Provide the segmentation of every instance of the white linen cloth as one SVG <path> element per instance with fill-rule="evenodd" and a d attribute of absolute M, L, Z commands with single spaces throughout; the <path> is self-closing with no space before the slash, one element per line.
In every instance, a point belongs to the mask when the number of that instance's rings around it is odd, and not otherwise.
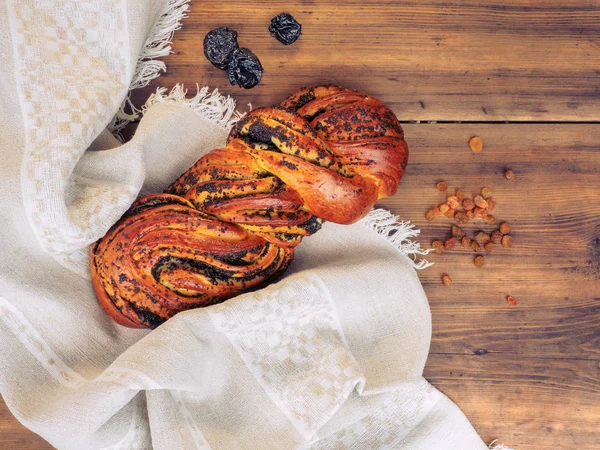
<path fill-rule="evenodd" d="M 98 306 L 89 280 L 88 247 L 116 221 L 139 193 L 158 192 L 206 152 L 223 144 L 234 113 L 233 102 L 205 89 L 187 101 L 180 86 L 167 96 L 163 90 L 151 100 L 133 139 L 123 145 L 107 131 L 130 88 L 145 84 L 162 66 L 146 59 L 167 53 L 166 43 L 188 6 L 182 0 L 9 0 L 0 7 L 1 64 L 0 69 L 0 190 L 2 194 L 0 246 L 0 393 L 18 420 L 60 449 L 292 449 L 487 449 L 458 407 L 421 377 L 430 343 L 431 325 L 427 300 L 408 256 L 419 248 L 407 239 L 416 234 L 407 224 L 395 225 L 389 214 L 378 210 L 361 223 L 346 227 L 329 224 L 301 244 L 288 275 L 277 284 L 212 307 L 182 313 L 154 331 L 126 329 L 112 322 Z"/>

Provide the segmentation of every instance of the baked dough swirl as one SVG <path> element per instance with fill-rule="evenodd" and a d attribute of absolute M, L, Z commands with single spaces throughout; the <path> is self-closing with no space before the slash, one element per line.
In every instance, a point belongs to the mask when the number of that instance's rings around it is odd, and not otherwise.
<path fill-rule="evenodd" d="M 260 108 L 243 117 L 232 129 L 225 147 L 208 153 L 178 179 L 162 194 L 151 195 L 137 200 L 126 214 L 91 249 L 91 268 L 93 285 L 101 307 L 118 323 L 125 326 L 154 328 L 180 311 L 217 303 L 273 280 L 286 270 L 293 257 L 294 248 L 303 238 L 319 230 L 324 220 L 348 225 L 365 216 L 378 199 L 394 194 L 407 163 L 408 151 L 401 127 L 392 111 L 381 102 L 365 94 L 336 86 L 318 86 L 300 90 L 275 107 Z"/>

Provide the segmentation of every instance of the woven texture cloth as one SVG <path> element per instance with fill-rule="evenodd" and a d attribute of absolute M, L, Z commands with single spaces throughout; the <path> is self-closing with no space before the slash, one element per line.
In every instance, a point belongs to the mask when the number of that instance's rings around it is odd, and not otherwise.
<path fill-rule="evenodd" d="M 416 231 L 380 210 L 353 226 L 324 225 L 323 230 L 303 242 L 287 275 L 278 283 L 215 306 L 179 314 L 154 331 L 126 329 L 112 322 L 98 306 L 89 280 L 88 249 L 119 218 L 138 195 L 161 191 L 206 152 L 223 145 L 235 115 L 233 101 L 203 89 L 187 100 L 181 87 L 152 96 L 133 139 L 123 145 L 111 134 L 131 118 L 122 108 L 131 87 L 139 87 L 156 75 L 162 64 L 148 59 L 166 54 L 168 40 L 188 6 L 182 0 L 9 0 L 0 7 L 0 77 L 0 187 L 2 194 L 0 249 L 0 393 L 18 420 L 59 449 L 295 449 L 487 449 L 459 409 L 421 377 L 431 338 L 430 310 L 410 257 L 419 247 L 410 241 Z"/>

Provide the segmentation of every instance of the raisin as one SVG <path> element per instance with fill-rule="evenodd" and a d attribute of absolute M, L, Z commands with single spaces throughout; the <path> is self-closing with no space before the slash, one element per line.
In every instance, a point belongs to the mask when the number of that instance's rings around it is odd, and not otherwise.
<path fill-rule="evenodd" d="M 470 248 L 471 244 L 471 239 L 466 236 L 463 236 L 461 240 L 461 243 L 464 248 Z"/>
<path fill-rule="evenodd" d="M 484 249 L 489 253 L 491 253 L 493 251 L 494 245 L 492 242 L 488 242 L 484 245 Z"/>
<path fill-rule="evenodd" d="M 467 198 L 462 201 L 462 205 L 465 210 L 469 211 L 475 208 L 475 204 L 472 199 Z"/>
<path fill-rule="evenodd" d="M 491 198 L 491 191 L 489 188 L 485 187 L 483 188 L 482 188 L 480 193 L 483 198 L 487 200 L 490 196 Z"/>
<path fill-rule="evenodd" d="M 455 196 L 460 200 L 462 201 L 464 198 L 464 193 L 460 188 L 456 188 L 455 192 Z"/>
<path fill-rule="evenodd" d="M 450 286 L 452 283 L 452 278 L 447 274 L 443 274 L 441 278 L 442 282 L 444 285 L 445 286 Z"/>
<path fill-rule="evenodd" d="M 463 224 L 469 223 L 468 222 L 469 219 L 466 213 L 462 212 L 457 212 L 455 215 L 456 220 L 460 223 Z"/>
<path fill-rule="evenodd" d="M 425 214 L 425 218 L 429 221 L 432 221 L 440 212 L 440 211 L 437 207 L 431 209 Z"/>
<path fill-rule="evenodd" d="M 438 190 L 442 192 L 443 192 L 447 191 L 448 187 L 447 183 L 443 182 L 445 181 L 441 181 L 436 184 L 437 191 Z"/>
<path fill-rule="evenodd" d="M 443 214 L 444 214 L 451 208 L 447 205 L 449 204 L 440 204 L 438 207 L 439 211 Z"/>
<path fill-rule="evenodd" d="M 480 195 L 476 195 L 478 196 L 475 196 L 474 201 L 475 205 L 480 208 L 487 208 L 488 206 L 488 204 L 484 197 Z"/>
<path fill-rule="evenodd" d="M 488 204 L 488 211 L 493 211 L 495 208 L 497 204 L 495 200 L 491 197 L 487 198 L 486 199 L 486 200 Z"/>
<path fill-rule="evenodd" d="M 449 205 L 451 209 L 457 209 L 460 205 L 460 203 L 457 197 L 455 196 L 449 196 L 447 200 L 447 204 Z"/>
<path fill-rule="evenodd" d="M 486 215 L 483 218 L 484 221 L 489 224 L 493 224 L 496 222 L 496 218 L 492 215 L 488 215 L 490 214 Z"/>
<path fill-rule="evenodd" d="M 490 236 L 491 240 L 494 244 L 500 244 L 501 242 L 502 236 L 501 232 L 496 230 L 497 231 L 493 231 Z"/>
<path fill-rule="evenodd" d="M 450 209 L 445 213 L 444 214 L 445 216 L 451 219 L 454 219 L 455 215 L 455 210 L 451 209 Z"/>
<path fill-rule="evenodd" d="M 485 259 L 484 256 L 480 255 L 479 255 L 474 258 L 474 265 L 479 268 L 483 267 L 485 263 Z"/>
<path fill-rule="evenodd" d="M 282 12 L 271 19 L 269 30 L 270 34 L 280 42 L 285 45 L 289 45 L 295 42 L 301 36 L 301 25 L 293 16 L 288 13 Z"/>
<path fill-rule="evenodd" d="M 246 89 L 249 89 L 255 86 L 260 82 L 263 72 L 263 68 L 257 56 L 247 48 L 238 48 L 233 51 L 230 57 L 228 68 L 229 80 L 232 85 L 238 85 Z"/>
<path fill-rule="evenodd" d="M 514 173 L 512 170 L 508 169 L 507 169 L 504 174 L 505 179 L 508 181 L 512 181 L 516 178 Z"/>
<path fill-rule="evenodd" d="M 451 229 L 452 235 L 458 239 L 462 238 L 464 235 L 464 231 L 460 227 L 453 225 L 452 225 Z"/>
<path fill-rule="evenodd" d="M 473 240 L 471 242 L 471 247 L 475 252 L 479 252 L 481 250 L 481 246 L 480 245 L 477 241 Z"/>
<path fill-rule="evenodd" d="M 507 299 L 506 297 L 507 301 L 510 305 L 515 306 L 517 305 L 517 301 L 516 300 L 513 296 L 509 295 L 508 294 Z"/>
<path fill-rule="evenodd" d="M 469 141 L 469 146 L 472 151 L 477 153 L 482 152 L 483 144 L 482 139 L 476 136 L 473 136 Z"/>
<path fill-rule="evenodd" d="M 467 220 L 467 221 L 474 218 L 474 214 L 472 210 L 466 212 Z"/>
<path fill-rule="evenodd" d="M 226 27 L 221 28 L 217 28 L 207 33 L 204 39 L 204 53 L 207 59 L 215 66 L 223 70 L 227 69 L 230 57 L 234 50 L 238 49 L 237 32 Z"/>
<path fill-rule="evenodd" d="M 456 237 L 453 237 L 449 239 L 444 243 L 444 249 L 446 250 L 450 250 L 454 248 L 457 240 Z"/>
<path fill-rule="evenodd" d="M 490 241 L 490 235 L 481 230 L 475 233 L 475 237 L 476 241 L 480 244 L 484 244 Z"/>
<path fill-rule="evenodd" d="M 510 224 L 506 222 L 502 222 L 504 223 L 500 224 L 499 230 L 503 235 L 511 233 L 510 232 Z"/>
<path fill-rule="evenodd" d="M 444 249 L 444 245 L 441 241 L 437 241 L 437 240 L 432 242 L 432 247 L 435 251 L 438 254 L 442 254 Z"/>
<path fill-rule="evenodd" d="M 487 215 L 487 209 L 485 208 L 476 207 L 474 210 L 474 216 L 480 218 L 485 217 L 483 216 Z"/>
<path fill-rule="evenodd" d="M 501 243 L 503 247 L 508 248 L 512 247 L 513 243 L 513 240 L 511 236 L 507 234 L 508 235 L 504 235 L 501 240 Z"/>

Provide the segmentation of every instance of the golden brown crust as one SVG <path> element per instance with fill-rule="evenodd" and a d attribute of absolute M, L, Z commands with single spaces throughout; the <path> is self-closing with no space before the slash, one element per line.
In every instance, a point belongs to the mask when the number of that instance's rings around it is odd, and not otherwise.
<path fill-rule="evenodd" d="M 393 113 L 380 101 L 364 94 L 336 86 L 319 86 L 301 90 L 288 98 L 280 106 L 260 108 L 246 115 L 232 129 L 225 148 L 217 149 L 204 156 L 169 187 L 164 193 L 140 198 L 111 230 L 92 247 L 91 261 L 93 286 L 101 306 L 116 323 L 131 327 L 155 327 L 180 311 L 217 303 L 268 281 L 285 271 L 293 256 L 293 249 L 303 238 L 316 232 L 324 221 L 346 224 L 355 222 L 368 213 L 377 199 L 394 193 L 406 165 L 408 150 L 403 138 L 403 131 Z"/>

